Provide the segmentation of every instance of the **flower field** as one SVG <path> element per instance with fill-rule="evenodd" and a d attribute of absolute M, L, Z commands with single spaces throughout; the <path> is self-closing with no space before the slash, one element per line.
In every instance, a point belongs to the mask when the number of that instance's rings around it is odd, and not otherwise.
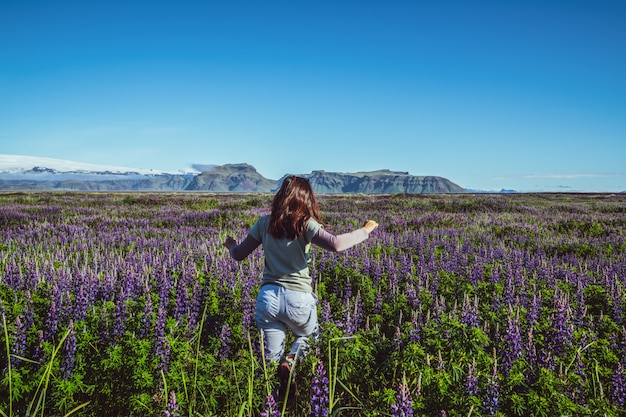
<path fill-rule="evenodd" d="M 254 304 L 263 265 L 262 249 L 240 263 L 231 260 L 221 244 L 227 234 L 243 239 L 249 227 L 269 209 L 272 196 L 257 194 L 66 193 L 0 193 L 0 416 L 326 416 L 617 416 L 626 414 L 626 337 L 624 308 L 626 277 L 626 194 L 554 194 L 319 196 L 324 222 L 333 234 L 353 230 L 370 217 L 381 224 L 366 242 L 340 254 L 313 249 L 312 274 L 319 301 L 321 336 L 294 373 L 297 395 L 280 404 L 271 395 L 274 367 L 264 367 L 262 338 L 254 328 Z"/>

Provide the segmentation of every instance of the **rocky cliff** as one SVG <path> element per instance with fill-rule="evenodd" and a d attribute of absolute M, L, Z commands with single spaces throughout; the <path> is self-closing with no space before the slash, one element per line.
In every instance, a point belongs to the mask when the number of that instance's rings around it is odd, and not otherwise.
<path fill-rule="evenodd" d="M 197 191 L 232 192 L 271 192 L 276 188 L 277 182 L 266 178 L 259 174 L 253 166 L 246 164 L 226 164 L 228 165 L 217 166 L 194 177 L 190 184 L 184 190 Z"/>
<path fill-rule="evenodd" d="M 309 179 L 314 190 L 319 193 L 352 193 L 375 194 L 416 193 L 461 193 L 466 192 L 463 188 L 445 178 L 434 176 L 417 176 L 411 175 L 407 172 L 401 172 L 386 170 L 351 173 L 336 173 L 321 171 L 314 171 L 310 174 L 300 175 Z"/>

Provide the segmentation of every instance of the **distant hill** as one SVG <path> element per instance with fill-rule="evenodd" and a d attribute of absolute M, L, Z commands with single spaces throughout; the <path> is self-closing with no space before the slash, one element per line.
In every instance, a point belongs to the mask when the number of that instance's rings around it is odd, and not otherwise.
<path fill-rule="evenodd" d="M 404 172 L 399 172 L 387 170 L 377 170 L 379 171 L 348 173 L 338 173 L 322 171 L 314 171 L 310 174 L 301 174 L 302 177 L 308 178 L 314 190 L 319 193 L 348 193 L 381 194 L 409 193 L 413 194 L 432 193 L 460 193 L 467 192 L 463 188 L 445 178 L 434 176 L 414 176 Z"/>
<path fill-rule="evenodd" d="M 243 163 L 209 167 L 204 171 L 170 173 L 151 170 L 91 165 L 48 158 L 25 157 L 10 155 L 0 155 L 0 191 L 19 190 L 66 190 L 89 191 L 197 191 L 220 192 L 254 192 L 271 193 L 278 189 L 284 177 L 278 180 L 267 179 L 257 172 L 253 166 Z M 467 191 L 445 178 L 433 176 L 414 176 L 407 173 L 385 170 L 351 173 L 338 173 L 319 170 L 310 173 L 298 175 L 309 179 L 315 192 L 328 194 L 349 193 L 377 194 L 412 193 L 462 193 Z"/>
<path fill-rule="evenodd" d="M 236 192 L 272 192 L 277 187 L 277 181 L 268 179 L 259 174 L 253 166 L 246 164 L 226 164 L 228 165 L 217 166 L 194 177 L 192 181 L 185 188 L 185 190 L 194 191 Z"/>

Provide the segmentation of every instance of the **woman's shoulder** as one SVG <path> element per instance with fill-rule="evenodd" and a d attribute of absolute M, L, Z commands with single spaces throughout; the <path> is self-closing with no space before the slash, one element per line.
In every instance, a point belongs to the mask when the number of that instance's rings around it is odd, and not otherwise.
<path fill-rule="evenodd" d="M 267 228 L 269 224 L 270 216 L 271 215 L 268 214 L 260 216 L 256 223 L 261 227 L 264 229 L 266 229 Z"/>
<path fill-rule="evenodd" d="M 265 235 L 268 229 L 269 221 L 269 215 L 263 215 L 256 221 L 254 225 L 250 228 L 249 233 L 256 239 L 260 241 L 262 240 L 263 235 Z"/>

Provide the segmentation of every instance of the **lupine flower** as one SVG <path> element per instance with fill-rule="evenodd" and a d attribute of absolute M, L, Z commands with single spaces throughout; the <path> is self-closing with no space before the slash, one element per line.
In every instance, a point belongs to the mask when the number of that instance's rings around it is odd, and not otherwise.
<path fill-rule="evenodd" d="M 469 327 L 480 327 L 480 320 L 478 316 L 478 301 L 477 296 L 475 296 L 473 302 L 471 302 L 467 293 L 464 296 L 464 301 L 461 309 L 461 313 L 460 322 L 465 324 Z"/>
<path fill-rule="evenodd" d="M 222 327 L 219 337 L 221 341 L 217 357 L 219 360 L 223 360 L 229 357 L 231 339 L 231 330 L 229 324 L 225 323 Z"/>
<path fill-rule="evenodd" d="M 320 318 L 321 322 L 331 322 L 332 320 L 332 315 L 330 303 L 325 299 L 321 301 L 321 311 Z"/>
<path fill-rule="evenodd" d="M 529 305 L 527 309 L 527 322 L 529 328 L 536 324 L 541 306 L 541 293 L 534 288 L 532 289 L 533 296 Z"/>
<path fill-rule="evenodd" d="M 177 278 L 176 293 L 174 310 L 172 315 L 179 325 L 181 323 L 187 312 L 187 307 L 188 295 L 184 280 L 184 274 L 180 274 L 182 275 Z"/>
<path fill-rule="evenodd" d="M 200 310 L 202 302 L 202 293 L 198 279 L 194 281 L 190 303 L 190 309 L 188 317 L 188 337 L 192 338 L 195 331 L 197 327 L 198 317 Z"/>
<path fill-rule="evenodd" d="M 309 413 L 309 417 L 324 417 L 329 415 L 329 381 L 326 375 L 326 371 L 323 362 L 319 361 L 316 367 L 315 373 L 311 389 L 311 412 Z"/>
<path fill-rule="evenodd" d="M 242 329 L 242 330 L 245 335 L 251 327 L 254 321 L 255 309 L 255 305 L 256 301 L 249 293 L 246 295 L 242 295 L 243 298 L 244 296 L 243 303 Z"/>
<path fill-rule="evenodd" d="M 170 392 L 167 405 L 164 411 L 164 413 L 165 417 L 180 417 L 180 414 L 178 412 L 179 407 L 176 401 L 175 391 L 170 391 Z"/>
<path fill-rule="evenodd" d="M 408 335 L 408 341 L 413 343 L 421 341 L 422 321 L 422 316 L 415 311 L 412 316 L 411 323 L 412 325 Z"/>
<path fill-rule="evenodd" d="M 530 327 L 528 331 L 527 341 L 526 341 L 524 350 L 527 363 L 532 370 L 536 369 L 538 360 L 537 355 L 536 348 L 534 342 L 534 335 L 533 337 L 534 332 L 533 327 Z"/>
<path fill-rule="evenodd" d="M 153 349 L 154 355 L 158 358 L 159 362 L 157 368 L 160 372 L 162 369 L 165 373 L 169 367 L 170 345 L 165 333 L 167 313 L 163 306 L 159 306 L 157 313 L 157 317 L 155 325 Z"/>
<path fill-rule="evenodd" d="M 144 305 L 141 322 L 141 326 L 139 330 L 139 337 L 143 339 L 143 338 L 147 338 L 149 334 L 152 327 L 153 311 L 153 307 L 151 295 L 149 291 L 146 291 L 146 295 Z"/>
<path fill-rule="evenodd" d="M 266 397 L 265 410 L 260 413 L 260 417 L 280 417 L 281 413 L 280 409 L 278 409 L 276 402 L 273 396 L 274 395 L 269 395 Z"/>
<path fill-rule="evenodd" d="M 619 360 L 616 367 L 611 380 L 611 385 L 612 389 L 610 395 L 611 401 L 621 409 L 626 408 L 626 376 L 624 363 L 626 360 Z"/>
<path fill-rule="evenodd" d="M 26 352 L 26 330 L 25 320 L 23 320 L 23 316 L 17 316 L 15 319 L 15 329 L 13 332 L 13 343 L 11 347 L 11 365 L 15 366 L 19 365 L 23 361 L 17 356 L 24 356 L 24 352 Z"/>
<path fill-rule="evenodd" d="M 0 320 L 0 330 L 3 330 L 3 325 L 4 321 L 6 321 L 6 310 L 2 301 L 2 299 L 0 299 L 0 317 L 1 315 L 4 319 L 4 320 Z"/>
<path fill-rule="evenodd" d="M 475 359 L 469 365 L 465 385 L 467 394 L 471 396 L 478 396 L 478 379 L 476 375 Z"/>
<path fill-rule="evenodd" d="M 411 396 L 409 389 L 405 381 L 400 384 L 398 391 L 396 393 L 396 402 L 393 404 L 391 404 L 392 417 L 412 417 L 414 413 Z"/>
<path fill-rule="evenodd" d="M 75 358 L 77 347 L 76 342 L 76 338 L 73 321 L 71 320 L 68 326 L 69 334 L 65 340 L 64 347 L 64 354 L 61 365 L 61 371 L 65 379 L 71 377 L 74 368 Z"/>
<path fill-rule="evenodd" d="M 408 283 L 405 290 L 405 293 L 407 297 L 407 301 L 408 303 L 414 310 L 418 308 L 420 301 L 414 286 L 413 283 Z"/>
<path fill-rule="evenodd" d="M 510 306 L 504 337 L 503 335 L 504 347 L 501 352 L 502 358 L 502 366 L 504 375 L 508 375 L 513 363 L 523 355 L 522 339 L 519 326 L 518 315 L 513 313 L 512 309 Z"/>
<path fill-rule="evenodd" d="M 499 283 L 500 279 L 500 274 L 499 267 L 496 263 L 496 265 L 494 265 L 491 271 L 491 275 L 489 281 L 491 284 L 495 284 Z"/>
<path fill-rule="evenodd" d="M 118 298 L 115 304 L 115 319 L 112 334 L 114 339 L 116 340 L 122 337 L 125 331 L 126 327 L 126 323 L 125 323 L 127 315 L 126 296 L 124 288 L 122 287 L 119 294 Z"/>
<path fill-rule="evenodd" d="M 471 285 L 475 288 L 477 288 L 479 282 L 481 282 L 483 278 L 484 272 L 484 265 L 480 263 L 476 263 L 472 268 L 470 272 L 469 281 Z"/>
<path fill-rule="evenodd" d="M 33 360 L 34 360 L 40 365 L 42 364 L 45 358 L 45 353 L 43 348 L 44 342 L 45 344 L 44 334 L 42 330 L 41 329 L 38 333 L 38 343 L 35 344 L 33 355 Z"/>
<path fill-rule="evenodd" d="M 584 382 L 586 379 L 585 365 L 584 364 L 581 357 L 580 350 L 576 350 L 576 357 L 573 370 L 574 374 L 580 377 L 581 383 L 577 385 L 572 388 L 571 396 L 572 400 L 573 400 L 580 404 L 585 403 L 585 395 Z"/>
<path fill-rule="evenodd" d="M 374 314 L 380 314 L 380 313 L 382 309 L 383 302 L 384 300 L 382 291 L 378 290 L 376 297 L 374 309 Z"/>
<path fill-rule="evenodd" d="M 56 282 L 52 285 L 52 291 L 50 303 L 46 320 L 45 331 L 44 335 L 47 341 L 51 341 L 56 334 L 59 322 L 60 309 L 62 304 L 61 299 L 61 292 Z"/>
<path fill-rule="evenodd" d="M 87 297 L 86 290 L 83 285 L 80 285 L 76 292 L 75 290 L 76 296 L 74 306 L 74 311 L 73 315 L 76 321 L 83 320 L 86 316 L 87 304 L 88 302 Z"/>
<path fill-rule="evenodd" d="M 494 361 L 493 372 L 488 381 L 488 383 L 483 401 L 483 407 L 485 411 L 488 415 L 495 415 L 499 408 L 500 393 L 499 388 L 499 384 L 497 372 L 497 367 Z"/>
<path fill-rule="evenodd" d="M 558 356 L 564 354 L 565 350 L 571 346 L 573 332 L 570 324 L 567 306 L 568 302 L 565 298 L 559 291 L 555 291 L 555 312 L 552 317 L 552 321 L 551 344 L 552 351 Z"/>

